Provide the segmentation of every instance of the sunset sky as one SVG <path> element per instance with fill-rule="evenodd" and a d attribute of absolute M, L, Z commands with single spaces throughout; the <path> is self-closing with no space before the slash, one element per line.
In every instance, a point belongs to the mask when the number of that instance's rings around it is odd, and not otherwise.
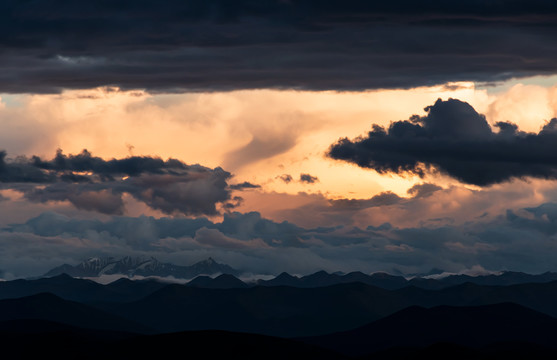
<path fill-rule="evenodd" d="M 320 270 L 424 274 L 434 270 L 452 273 L 481 273 L 508 270 L 538 273 L 557 269 L 557 3 L 543 0 L 475 1 L 251 0 L 91 1 L 10 1 L 0 3 L 0 277 L 7 279 L 38 275 L 62 263 L 75 264 L 90 256 L 149 256 L 184 266 L 209 257 L 256 276 L 281 273 L 306 274 Z"/>

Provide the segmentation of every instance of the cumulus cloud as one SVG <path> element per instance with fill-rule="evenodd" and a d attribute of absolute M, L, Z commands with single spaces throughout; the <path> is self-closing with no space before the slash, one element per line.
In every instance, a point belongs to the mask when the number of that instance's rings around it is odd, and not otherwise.
<path fill-rule="evenodd" d="M 152 208 L 167 214 L 180 213 L 190 215 L 214 215 L 218 213 L 217 205 L 222 205 L 227 208 L 234 207 L 238 199 L 232 197 L 230 193 L 234 187 L 230 188 L 226 182 L 232 175 L 220 168 L 211 169 L 198 165 L 188 165 L 176 159 L 163 160 L 159 158 L 132 156 L 127 158 L 106 160 L 94 156 L 85 150 L 78 155 L 64 155 L 60 150 L 52 160 L 44 160 L 37 156 L 6 159 L 6 152 L 0 152 L 0 180 L 2 188 L 15 190 L 23 193 L 26 199 L 35 202 L 68 201 L 79 209 L 91 210 L 106 214 L 124 214 L 123 194 L 128 194 Z M 242 189 L 254 185 L 242 183 Z"/>
<path fill-rule="evenodd" d="M 536 134 L 519 131 L 517 126 L 511 123 L 501 122 L 496 123 L 497 132 L 493 131 L 483 115 L 479 114 L 467 103 L 454 99 L 444 101 L 440 99 L 433 105 L 425 108 L 427 115 L 422 117 L 415 115 L 408 120 L 392 122 L 388 129 L 375 125 L 367 135 L 351 140 L 344 138 L 331 146 L 327 153 L 331 158 L 351 162 L 363 168 L 373 169 L 379 173 L 393 173 L 397 174 L 410 173 L 423 176 L 429 171 L 437 170 L 465 183 L 483 186 L 504 182 L 512 179 L 529 177 L 549 179 L 557 179 L 557 119 L 552 119 Z"/>
<path fill-rule="evenodd" d="M 220 0 L 167 1 L 163 7 L 156 1 L 122 1 L 118 5 L 96 0 L 83 5 L 61 2 L 54 7 L 46 0 L 30 2 L 5 1 L 0 8 L 0 23 L 10 35 L 0 39 L 0 44 L 5 51 L 0 61 L 0 92 L 56 92 L 63 88 L 88 88 L 105 85 L 115 85 L 125 88 L 143 88 L 151 91 L 208 90 L 247 88 L 359 89 L 405 87 L 445 83 L 452 80 L 494 81 L 521 76 L 554 72 L 556 52 L 554 40 L 556 4 L 542 0 L 518 0 L 511 2 L 471 1 L 458 5 L 441 0 L 418 4 L 408 0 L 376 2 L 329 0 L 317 1 L 238 0 L 233 3 Z"/>

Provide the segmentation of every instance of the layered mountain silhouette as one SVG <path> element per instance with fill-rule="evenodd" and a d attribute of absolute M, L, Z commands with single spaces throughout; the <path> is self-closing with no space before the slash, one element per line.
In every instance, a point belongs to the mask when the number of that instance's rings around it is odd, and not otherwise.
<path fill-rule="evenodd" d="M 222 275 L 214 279 L 203 277 L 185 285 L 164 283 L 151 280 L 135 281 L 123 279 L 104 285 L 85 279 L 76 279 L 64 274 L 55 277 L 32 280 L 19 280 L 0 282 L 0 298 L 11 299 L 26 297 L 43 293 L 50 293 L 62 299 L 86 304 L 113 315 L 140 323 L 144 326 L 158 332 L 218 329 L 222 330 L 250 332 L 276 336 L 311 336 L 353 329 L 384 317 L 411 306 L 433 307 L 442 305 L 453 306 L 477 306 L 509 302 L 527 307 L 557 318 L 557 282 L 522 284 L 507 286 L 486 286 L 467 283 L 437 290 L 426 289 L 409 286 L 401 289 L 389 290 L 357 282 L 329 286 L 306 288 L 287 286 L 249 286 L 230 275 Z"/>
<path fill-rule="evenodd" d="M 212 257 L 189 266 L 182 266 L 161 262 L 153 257 L 132 257 L 128 256 L 120 258 L 111 257 L 101 258 L 90 258 L 76 265 L 63 264 L 48 271 L 43 277 L 52 277 L 63 274 L 78 278 L 97 278 L 103 275 L 119 275 L 131 278 L 135 276 L 184 279 L 188 280 L 204 276 L 191 282 L 191 286 L 211 288 L 243 288 L 247 286 L 286 286 L 304 288 L 312 288 L 357 282 L 390 290 L 400 289 L 410 286 L 433 290 L 446 288 L 457 285 L 468 283 L 493 286 L 505 286 L 530 283 L 544 283 L 557 281 L 557 273 L 549 272 L 534 275 L 520 272 L 505 271 L 498 274 L 491 274 L 475 276 L 465 275 L 432 276 L 406 278 L 399 275 L 394 275 L 383 272 L 368 274 L 356 271 L 345 274 L 321 271 L 301 277 L 292 275 L 284 272 L 269 280 L 257 280 L 246 283 L 228 278 L 226 285 L 223 279 L 219 279 L 216 284 L 211 276 L 220 275 L 228 275 L 239 276 L 241 272 L 225 264 L 218 263 Z"/>
<path fill-rule="evenodd" d="M 16 299 L 8 299 L 0 300 L 0 322 L 19 320 L 40 320 L 59 323 L 82 328 L 102 330 L 110 330 L 115 331 L 148 333 L 152 331 L 146 327 L 132 320 L 122 318 L 87 305 L 62 299 L 49 293 L 43 293 Z"/>
<path fill-rule="evenodd" d="M 86 303 L 97 302 L 122 302 L 138 300 L 166 286 L 166 283 L 150 280 L 137 280 L 133 281 L 125 278 L 120 279 L 109 284 L 103 285 L 88 279 L 77 279 L 65 274 L 52 277 L 29 280 L 21 279 L 10 281 L 0 282 L 0 299 L 18 298 L 43 293 L 50 293 L 67 300 Z"/>
<path fill-rule="evenodd" d="M 320 271 L 313 274 L 301 277 L 297 277 L 284 272 L 273 279 L 269 280 L 260 280 L 255 283 L 260 286 L 288 286 L 308 288 L 314 287 L 327 286 L 346 283 L 358 282 L 391 290 L 400 289 L 409 286 L 413 286 L 428 289 L 440 289 L 462 284 L 467 283 L 472 283 L 480 285 L 503 286 L 530 283 L 543 283 L 557 281 L 557 273 L 549 272 L 535 275 L 518 272 L 503 272 L 500 274 L 493 274 L 476 276 L 464 275 L 451 275 L 444 277 L 437 278 L 423 277 L 414 277 L 410 279 L 403 277 L 381 272 L 368 275 L 361 272 L 352 272 L 344 275 Z"/>
<path fill-rule="evenodd" d="M 238 275 L 238 271 L 227 265 L 217 263 L 212 257 L 189 266 L 182 266 L 161 262 L 153 257 L 127 257 L 117 258 L 112 257 L 102 258 L 94 257 L 75 265 L 64 264 L 52 269 L 45 274 L 44 277 L 50 277 L 62 274 L 67 274 L 73 277 L 90 278 L 98 277 L 104 275 L 119 275 L 131 277 L 136 276 L 150 277 L 154 276 L 159 277 L 172 277 L 180 279 L 191 279 L 199 275 L 227 274 Z"/>
<path fill-rule="evenodd" d="M 255 352 L 237 344 L 261 343 L 259 357 L 272 358 L 274 354 L 281 354 L 279 347 L 304 353 L 313 358 L 343 358 L 355 356 L 369 356 L 374 359 L 411 358 L 427 356 L 431 358 L 465 358 L 476 359 L 507 354 L 535 358 L 530 354 L 556 355 L 557 321 L 557 281 L 499 286 L 468 283 L 437 289 L 427 289 L 410 286 L 391 290 L 357 281 L 324 286 L 304 287 L 286 285 L 289 281 L 298 282 L 299 278 L 283 274 L 277 277 L 275 286 L 250 286 L 232 275 L 221 275 L 214 278 L 200 276 L 186 284 L 172 284 L 151 280 L 132 280 L 123 278 L 106 285 L 85 279 L 77 279 L 64 274 L 48 278 L 0 282 L 0 337 L 13 344 L 35 343 L 38 347 L 49 348 L 61 358 L 68 358 L 56 347 L 65 344 L 83 358 L 93 358 L 94 352 L 84 349 L 93 348 L 126 357 L 124 349 L 144 349 L 137 353 L 137 358 L 147 358 L 146 354 L 157 355 L 157 348 L 174 349 L 180 344 L 197 349 L 203 344 L 217 354 L 214 343 L 227 344 L 231 353 L 246 354 L 247 358 L 256 358 Z M 319 273 L 309 278 L 326 285 L 329 274 Z"/>
<path fill-rule="evenodd" d="M 324 271 L 320 271 L 313 274 L 301 277 L 296 277 L 284 272 L 273 279 L 269 280 L 260 280 L 255 283 L 260 286 L 288 286 L 306 288 L 318 287 L 357 282 L 379 287 L 386 289 L 399 289 L 410 284 L 403 276 L 396 276 L 385 273 L 376 273 L 369 275 L 359 272 L 352 272 L 344 275 L 334 274 L 330 274 Z"/>

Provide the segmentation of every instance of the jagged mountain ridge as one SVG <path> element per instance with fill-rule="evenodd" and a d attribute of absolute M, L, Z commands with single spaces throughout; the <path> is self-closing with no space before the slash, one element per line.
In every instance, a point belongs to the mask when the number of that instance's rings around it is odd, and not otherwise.
<path fill-rule="evenodd" d="M 319 271 L 312 274 L 300 277 L 294 276 L 284 272 L 272 279 L 268 280 L 259 280 L 255 281 L 255 285 L 262 286 L 287 286 L 303 288 L 311 288 L 356 282 L 391 290 L 401 289 L 408 286 L 414 286 L 420 288 L 433 290 L 446 288 L 467 283 L 489 286 L 505 286 L 532 283 L 545 283 L 557 281 L 557 273 L 551 272 L 534 275 L 525 273 L 506 271 L 499 274 L 480 275 L 476 276 L 464 275 L 451 275 L 446 277 L 434 279 L 433 278 L 417 277 L 408 280 L 402 276 L 393 275 L 381 272 L 367 275 L 361 272 L 352 272 L 347 274 L 341 275 L 335 273 L 331 274 L 324 271 Z"/>
<path fill-rule="evenodd" d="M 76 265 L 64 264 L 52 269 L 42 276 L 47 277 L 51 277 L 63 274 L 67 274 L 73 277 L 99 277 L 103 275 L 122 275 L 130 277 L 139 276 L 147 277 L 151 276 L 164 277 L 171 277 L 185 279 L 191 279 L 200 275 L 228 274 L 235 275 L 239 275 L 238 271 L 227 265 L 217 263 L 212 257 L 189 266 L 182 266 L 161 262 L 153 257 L 133 257 L 127 256 L 122 258 L 107 257 L 103 258 L 96 257 L 90 258 Z"/>

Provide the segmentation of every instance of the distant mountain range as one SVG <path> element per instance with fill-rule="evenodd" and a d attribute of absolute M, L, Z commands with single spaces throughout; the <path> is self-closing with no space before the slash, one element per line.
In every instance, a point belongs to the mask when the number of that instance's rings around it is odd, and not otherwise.
<path fill-rule="evenodd" d="M 117 258 L 112 257 L 102 258 L 94 257 L 75 265 L 64 264 L 52 269 L 42 276 L 47 277 L 51 277 L 63 274 L 81 278 L 90 278 L 99 277 L 103 275 L 121 275 L 129 277 L 139 276 L 148 277 L 173 277 L 179 279 L 191 279 L 200 275 L 228 274 L 237 276 L 240 272 L 225 264 L 220 264 L 211 258 L 196 263 L 190 266 L 180 266 L 169 263 L 164 263 L 159 261 L 153 257 L 127 257 Z"/>
<path fill-rule="evenodd" d="M 531 283 L 544 283 L 553 281 L 557 281 L 557 273 L 547 272 L 542 274 L 534 275 L 518 272 L 505 272 L 495 275 L 495 274 L 475 276 L 463 275 L 452 275 L 437 279 L 421 277 L 415 277 L 411 279 L 406 279 L 405 277 L 392 275 L 385 273 L 375 273 L 368 275 L 361 272 L 352 272 L 344 275 L 338 274 L 330 274 L 324 271 L 320 271 L 313 274 L 301 277 L 293 276 L 287 273 L 282 273 L 273 279 L 269 280 L 258 280 L 253 284 L 260 286 L 287 286 L 305 288 L 310 288 L 357 282 L 390 290 L 401 289 L 408 286 L 412 286 L 427 289 L 440 289 L 467 283 L 471 283 L 479 285 L 500 286 L 504 286 Z"/>
<path fill-rule="evenodd" d="M 228 274 L 222 274 L 214 278 L 207 276 L 199 276 L 187 283 L 187 286 L 192 287 L 218 289 L 246 288 L 250 286 L 249 285 L 232 275 Z"/>
<path fill-rule="evenodd" d="M 531 283 L 542 283 L 557 281 L 557 273 L 549 272 L 534 275 L 521 272 L 506 271 L 499 274 L 480 275 L 476 276 L 464 275 L 451 275 L 444 277 L 419 277 L 407 278 L 382 272 L 367 274 L 358 271 L 345 274 L 321 271 L 301 277 L 291 275 L 285 272 L 269 280 L 253 280 L 246 283 L 236 278 L 241 272 L 225 264 L 217 263 L 212 257 L 189 266 L 182 266 L 161 262 L 153 257 L 131 257 L 127 256 L 120 258 L 110 257 L 102 258 L 96 257 L 88 259 L 76 265 L 64 264 L 48 271 L 43 277 L 50 277 L 65 274 L 78 278 L 95 278 L 105 275 L 120 275 L 131 278 L 135 276 L 150 277 L 172 277 L 178 279 L 191 279 L 190 286 L 205 288 L 241 288 L 255 286 L 284 286 L 304 288 L 312 288 L 357 282 L 390 290 L 401 289 L 408 286 L 434 290 L 467 283 L 471 283 L 479 285 L 504 286 Z M 211 278 L 216 275 L 233 275 L 223 277 Z"/>

